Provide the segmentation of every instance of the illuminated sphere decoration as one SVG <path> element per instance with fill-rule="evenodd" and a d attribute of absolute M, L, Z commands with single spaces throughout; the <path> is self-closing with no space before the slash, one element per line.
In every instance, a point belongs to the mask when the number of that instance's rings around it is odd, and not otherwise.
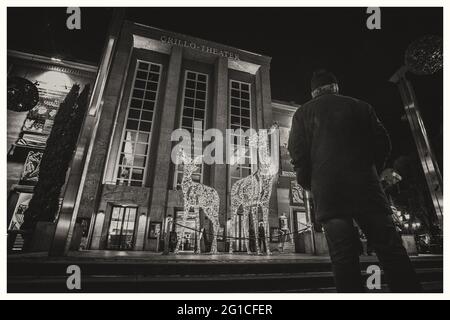
<path fill-rule="evenodd" d="M 39 93 L 37 88 L 35 84 L 24 78 L 18 77 L 12 77 L 8 78 L 7 87 L 7 106 L 8 110 L 19 112 L 24 112 L 29 111 L 34 108 L 37 104 L 39 100 Z"/>
<path fill-rule="evenodd" d="M 405 64 L 412 73 L 419 75 L 430 75 L 437 72 L 443 68 L 443 39 L 439 36 L 430 35 L 422 37 L 410 44 L 405 53 Z"/>

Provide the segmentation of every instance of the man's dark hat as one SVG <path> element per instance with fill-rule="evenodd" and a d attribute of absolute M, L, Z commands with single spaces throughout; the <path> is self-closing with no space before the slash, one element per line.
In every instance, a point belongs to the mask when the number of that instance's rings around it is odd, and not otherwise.
<path fill-rule="evenodd" d="M 336 83 L 337 85 L 337 79 L 334 74 L 324 69 L 320 69 L 316 71 L 313 74 L 311 81 L 311 91 L 313 91 L 320 87 L 331 84 Z"/>

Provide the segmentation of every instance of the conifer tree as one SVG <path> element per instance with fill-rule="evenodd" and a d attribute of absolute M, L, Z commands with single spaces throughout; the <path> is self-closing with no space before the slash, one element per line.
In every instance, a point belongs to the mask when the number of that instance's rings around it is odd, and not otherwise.
<path fill-rule="evenodd" d="M 54 125 L 47 141 L 46 147 L 40 164 L 39 177 L 34 193 L 24 217 L 24 222 L 22 226 L 22 230 L 33 232 L 37 223 L 41 221 L 46 222 L 53 222 L 58 212 L 59 206 L 59 201 L 61 190 L 65 182 L 68 169 L 72 160 L 81 127 L 87 107 L 89 92 L 89 85 L 85 86 L 84 90 L 79 94 L 80 86 L 75 84 L 61 104 L 54 121 Z"/>

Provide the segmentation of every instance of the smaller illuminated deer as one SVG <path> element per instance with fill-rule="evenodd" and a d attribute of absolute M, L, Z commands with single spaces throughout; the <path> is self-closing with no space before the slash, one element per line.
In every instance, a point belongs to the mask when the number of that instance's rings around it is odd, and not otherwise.
<path fill-rule="evenodd" d="M 183 150 L 180 150 L 176 157 L 183 163 L 183 176 L 181 184 L 184 202 L 184 209 L 181 235 L 178 238 L 175 253 L 178 253 L 181 242 L 184 238 L 186 222 L 190 209 L 194 209 L 196 221 L 196 229 L 200 231 L 200 208 L 204 211 L 205 215 L 209 218 L 213 226 L 213 238 L 210 253 L 215 254 L 217 253 L 217 235 L 219 227 L 219 205 L 220 203 L 217 191 L 214 188 L 192 181 L 192 174 L 197 170 L 197 164 L 201 164 L 201 156 L 194 159 L 194 160 L 187 156 Z M 196 254 L 200 253 L 200 234 L 197 234 L 197 244 L 195 252 Z"/>
<path fill-rule="evenodd" d="M 256 235 L 258 228 L 257 214 L 259 206 L 261 208 L 264 227 L 266 235 L 265 240 L 266 253 L 270 255 L 270 250 L 268 242 L 269 232 L 269 204 L 272 191 L 272 186 L 276 178 L 278 170 L 278 164 L 272 157 L 269 151 L 269 135 L 276 135 L 272 138 L 277 140 L 278 134 L 278 124 L 273 124 L 269 130 L 260 130 L 260 134 L 254 134 L 249 137 L 249 146 L 258 150 L 259 167 L 254 173 L 235 182 L 232 187 L 231 192 L 231 216 L 233 228 L 237 225 L 238 208 L 242 207 L 243 231 L 248 255 L 251 254 L 249 243 L 249 215 L 252 214 L 253 226 Z M 231 242 L 229 249 L 229 253 L 233 253 L 233 246 L 236 242 L 236 236 Z M 257 240 L 256 245 L 257 253 L 261 253 Z"/>

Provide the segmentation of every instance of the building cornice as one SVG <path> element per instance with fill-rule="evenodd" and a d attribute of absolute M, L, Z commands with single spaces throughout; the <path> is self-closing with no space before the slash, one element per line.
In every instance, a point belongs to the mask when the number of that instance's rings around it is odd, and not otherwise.
<path fill-rule="evenodd" d="M 157 28 L 142 24 L 129 21 L 125 21 L 125 26 L 131 27 L 132 31 L 130 31 L 134 34 L 146 37 L 157 36 L 158 38 L 162 35 L 170 36 L 177 39 L 182 39 L 205 45 L 212 46 L 221 50 L 232 52 L 237 52 L 241 60 L 243 60 L 259 64 L 259 65 L 270 66 L 271 61 L 271 57 L 244 50 L 215 42 L 179 33 L 165 30 Z"/>
<path fill-rule="evenodd" d="M 276 109 L 283 111 L 286 111 L 294 113 L 301 105 L 291 102 L 292 103 L 278 101 L 276 100 L 272 100 L 272 106 L 275 110 Z"/>
<path fill-rule="evenodd" d="M 93 65 L 82 63 L 64 60 L 55 59 L 53 58 L 40 55 L 27 53 L 14 50 L 7 50 L 8 58 L 19 59 L 23 61 L 22 64 L 27 65 L 37 66 L 45 70 L 62 72 L 70 74 L 81 75 L 89 77 L 94 77 L 97 71 L 97 67 Z"/>

